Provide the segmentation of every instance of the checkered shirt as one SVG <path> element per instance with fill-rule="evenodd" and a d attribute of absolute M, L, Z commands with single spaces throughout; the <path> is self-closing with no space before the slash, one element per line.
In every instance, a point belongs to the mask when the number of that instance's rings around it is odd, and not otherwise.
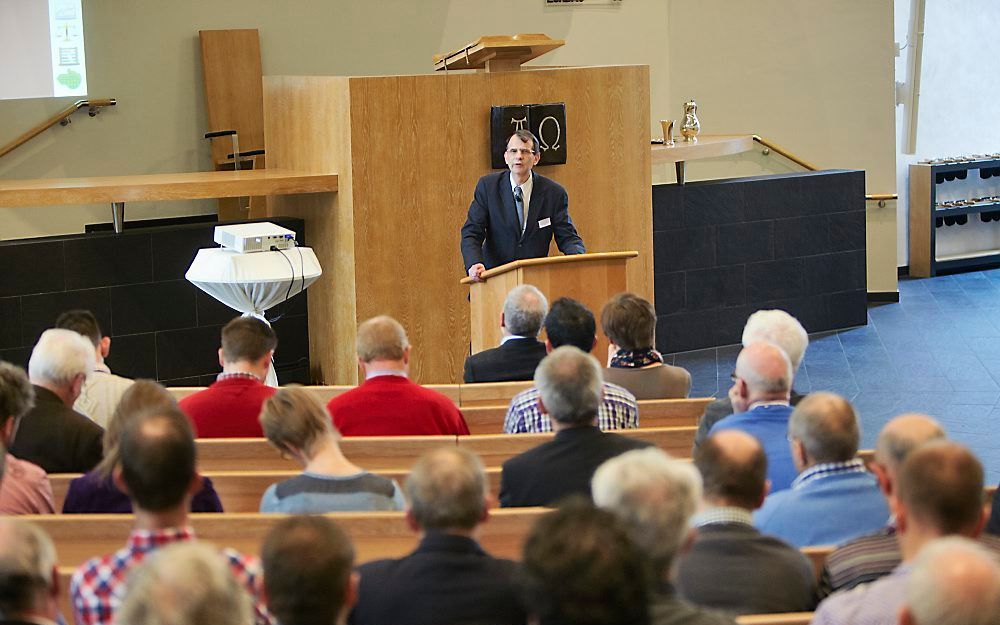
<path fill-rule="evenodd" d="M 601 430 L 631 429 L 639 427 L 638 407 L 635 396 L 624 388 L 613 383 L 603 382 L 604 397 L 598 412 L 598 425 Z M 505 418 L 504 433 L 530 433 L 551 432 L 552 428 L 549 416 L 540 412 L 538 406 L 539 392 L 537 388 L 533 387 L 516 395 L 511 401 Z"/>
<path fill-rule="evenodd" d="M 807 469 L 798 475 L 791 485 L 791 489 L 797 489 L 815 480 L 831 475 L 851 473 L 862 473 L 866 472 L 865 465 L 861 459 L 856 458 L 852 460 L 844 462 L 834 462 L 818 464 Z"/>
<path fill-rule="evenodd" d="M 752 513 L 744 508 L 727 506 L 720 506 L 707 508 L 693 517 L 690 523 L 692 527 L 700 527 L 713 524 L 740 524 L 752 526 Z"/>
<path fill-rule="evenodd" d="M 71 580 L 70 589 L 75 621 L 77 625 L 110 625 L 126 594 L 126 583 L 130 571 L 142 562 L 147 555 L 159 548 L 175 543 L 194 540 L 194 531 L 189 527 L 151 531 L 145 530 L 133 530 L 126 546 L 113 554 L 90 559 L 75 571 Z M 226 558 L 237 581 L 249 592 L 254 605 L 256 625 L 275 625 L 262 599 L 262 578 L 257 559 L 248 559 L 231 549 L 219 552 Z"/>

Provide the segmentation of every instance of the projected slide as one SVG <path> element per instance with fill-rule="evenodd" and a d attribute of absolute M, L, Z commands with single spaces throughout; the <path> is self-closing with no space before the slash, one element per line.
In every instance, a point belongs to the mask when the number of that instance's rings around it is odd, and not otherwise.
<path fill-rule="evenodd" d="M 0 0 L 0 92 L 0 99 L 82 96 L 87 94 L 83 23 L 81 0 Z"/>

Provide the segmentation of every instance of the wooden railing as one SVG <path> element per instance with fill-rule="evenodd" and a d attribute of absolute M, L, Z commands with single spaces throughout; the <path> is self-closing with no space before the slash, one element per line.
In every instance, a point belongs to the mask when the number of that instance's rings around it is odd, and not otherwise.
<path fill-rule="evenodd" d="M 87 107 L 90 118 L 96 116 L 102 107 L 116 106 L 118 101 L 114 98 L 105 98 L 103 99 L 95 99 L 79 100 L 68 106 L 41 123 L 35 126 L 12 141 L 0 148 L 0 158 L 56 124 L 65 125 L 69 124 L 71 116 L 77 111 Z"/>

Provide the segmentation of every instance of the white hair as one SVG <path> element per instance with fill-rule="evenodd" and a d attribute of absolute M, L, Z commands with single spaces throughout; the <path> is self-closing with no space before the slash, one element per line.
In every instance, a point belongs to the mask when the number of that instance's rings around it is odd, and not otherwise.
<path fill-rule="evenodd" d="M 172 545 L 157 550 L 129 576 L 126 596 L 114 619 L 115 625 L 253 625 L 253 615 L 249 596 L 244 588 L 237 582 L 222 553 L 206 543 L 186 542 Z"/>
<path fill-rule="evenodd" d="M 736 374 L 744 380 L 749 388 L 754 391 L 771 393 L 788 392 L 791 388 L 794 375 L 794 369 L 788 356 L 780 346 L 769 341 L 754 341 L 745 346 L 737 358 L 736 368 Z M 775 363 L 767 361 L 774 358 L 780 359 L 781 368 L 770 366 Z M 751 356 L 752 351 L 755 355 Z"/>
<path fill-rule="evenodd" d="M 633 539 L 652 560 L 656 573 L 661 576 L 665 575 L 688 532 L 689 521 L 696 511 L 702 496 L 702 478 L 692 463 L 673 459 L 659 448 L 651 447 L 624 453 L 605 462 L 595 472 L 591 482 L 593 498 L 598 506 L 612 511 L 628 525 Z"/>
<path fill-rule="evenodd" d="M 787 355 L 791 363 L 793 374 L 797 371 L 807 349 L 809 342 L 808 334 L 799 321 L 787 312 L 778 309 L 758 310 L 750 316 L 745 325 L 742 337 L 742 343 L 745 347 L 752 342 L 761 340 L 771 342 L 779 346 Z"/>
<path fill-rule="evenodd" d="M 512 334 L 521 336 L 536 337 L 539 333 L 548 310 L 548 303 L 544 294 L 534 286 L 525 284 L 514 287 L 507 295 L 503 305 L 504 321 L 507 330 Z"/>
<path fill-rule="evenodd" d="M 535 372 L 534 381 L 545 409 L 551 418 L 562 423 L 574 425 L 584 425 L 596 418 L 602 398 L 603 388 L 603 376 L 599 365 L 594 357 L 573 346 L 564 345 L 555 349 L 541 361 Z"/>
<path fill-rule="evenodd" d="M 0 587 L 6 591 L 0 594 L 0 611 L 6 619 L 16 620 L 14 617 L 37 608 L 38 594 L 51 586 L 53 579 L 52 575 L 57 562 L 56 552 L 52 541 L 46 533 L 38 527 L 26 521 L 10 518 L 0 518 Z"/>
<path fill-rule="evenodd" d="M 922 549 L 916 560 L 906 587 L 907 609 L 917 625 L 995 625 L 1000 622 L 1000 571 L 995 556 L 976 543 L 966 538 L 951 536 L 932 541 Z"/>
<path fill-rule="evenodd" d="M 89 376 L 95 366 L 95 349 L 88 339 L 73 331 L 64 329 L 49 329 L 42 333 L 31 354 L 28 369 L 29 377 L 32 383 L 45 382 L 61 387 L 69 386 L 76 377 L 81 374 Z"/>

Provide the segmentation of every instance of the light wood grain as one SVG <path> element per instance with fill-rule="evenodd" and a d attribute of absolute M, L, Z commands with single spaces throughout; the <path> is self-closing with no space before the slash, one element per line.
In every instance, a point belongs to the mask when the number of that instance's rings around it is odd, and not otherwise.
<path fill-rule="evenodd" d="M 932 277 L 932 261 L 934 257 L 934 249 L 935 229 L 933 223 L 934 178 L 931 165 L 911 164 L 909 170 L 909 275 L 916 277 Z"/>
<path fill-rule="evenodd" d="M 676 137 L 674 146 L 651 145 L 651 160 L 652 164 L 703 159 L 736 154 L 749 151 L 754 148 L 753 135 L 699 135 L 697 143 L 685 142 L 680 137 Z"/>
<path fill-rule="evenodd" d="M 502 60 L 512 65 L 503 67 L 504 71 L 514 69 L 526 62 L 564 45 L 566 41 L 553 39 L 544 34 L 518 34 L 513 36 L 507 35 L 494 35 L 481 37 L 452 52 L 433 55 L 432 60 L 436 70 L 486 69 L 491 72 L 501 68 L 490 67 L 488 63 Z"/>
<path fill-rule="evenodd" d="M 256 195 L 307 194 L 338 191 L 338 175 L 334 173 L 319 174 L 285 169 L 266 169 L 250 171 L 219 171 L 74 178 L 61 178 L 0 181 L 0 207 L 106 203 L 115 202 L 147 201 L 233 197 Z"/>
<path fill-rule="evenodd" d="M 201 55 L 208 124 L 207 132 L 237 130 L 240 152 L 264 149 L 262 76 L 260 43 L 258 29 L 229 29 L 225 30 L 200 30 Z M 218 165 L 229 161 L 227 154 L 231 153 L 231 142 L 227 136 L 211 140 L 213 162 Z"/>
<path fill-rule="evenodd" d="M 639 423 L 641 428 L 680 427 L 695 426 L 712 398 L 693 398 L 695 399 L 643 400 L 638 401 L 639 413 Z M 491 406 L 487 405 L 463 406 L 462 411 L 471 434 L 502 434 L 504 419 L 508 409 L 508 404 Z"/>
<path fill-rule="evenodd" d="M 602 261 L 634 258 L 638 256 L 638 251 L 622 251 L 620 252 L 611 252 L 554 256 L 540 258 L 522 259 L 510 262 L 484 271 L 479 278 L 484 280 L 526 267 L 543 267 L 557 264 L 572 263 L 598 262 Z M 461 284 L 474 284 L 471 278 L 467 277 L 460 279 Z"/>
<path fill-rule="evenodd" d="M 780 613 L 768 614 L 746 615 L 738 616 L 735 618 L 737 625 L 808 625 L 812 620 L 813 616 L 813 612 L 797 612 L 795 613 Z"/>

